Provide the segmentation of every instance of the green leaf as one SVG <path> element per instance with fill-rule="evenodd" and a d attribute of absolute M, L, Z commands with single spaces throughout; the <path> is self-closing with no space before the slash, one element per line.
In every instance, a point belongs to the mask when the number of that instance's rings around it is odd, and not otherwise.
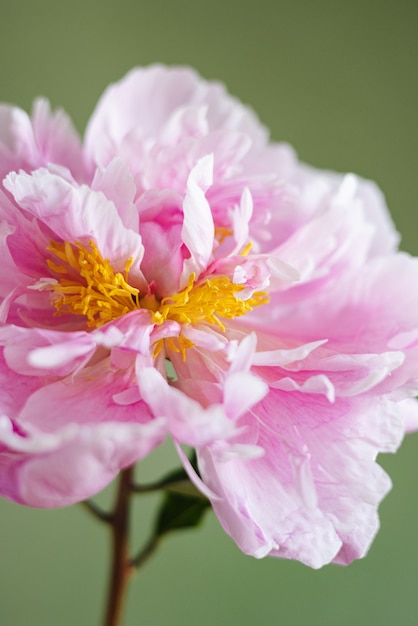
<path fill-rule="evenodd" d="M 170 492 L 166 494 L 157 519 L 155 534 L 161 536 L 171 531 L 196 527 L 201 523 L 204 513 L 211 505 L 209 501 L 198 496 L 197 497 Z"/>

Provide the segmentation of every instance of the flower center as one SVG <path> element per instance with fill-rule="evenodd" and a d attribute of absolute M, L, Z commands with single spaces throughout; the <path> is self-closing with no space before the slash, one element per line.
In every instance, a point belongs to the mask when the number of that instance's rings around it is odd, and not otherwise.
<path fill-rule="evenodd" d="M 84 315 L 87 319 L 87 327 L 98 327 L 104 324 L 140 308 L 149 310 L 152 315 L 152 321 L 159 325 L 168 320 L 176 321 L 181 325 L 195 325 L 202 323 L 218 326 L 222 331 L 226 329 L 221 319 L 231 319 L 245 314 L 255 307 L 268 302 L 267 292 L 255 292 L 245 300 L 238 296 L 244 290 L 244 286 L 235 284 L 226 276 L 214 276 L 195 282 L 195 274 L 190 275 L 187 286 L 176 294 L 160 299 L 151 293 L 142 293 L 127 282 L 132 259 L 126 261 L 124 274 L 114 271 L 108 259 L 104 259 L 94 242 L 90 240 L 88 248 L 79 242 L 74 243 L 51 241 L 49 248 L 56 260 L 47 259 L 48 266 L 54 273 L 58 281 L 50 286 L 53 293 L 51 300 L 56 309 L 56 314 L 69 314 Z M 182 352 L 193 344 L 186 338 L 181 336 L 168 341 L 170 348 Z"/>
<path fill-rule="evenodd" d="M 210 277 L 203 281 L 195 283 L 195 275 L 191 274 L 187 285 L 183 290 L 176 294 L 162 299 L 158 310 L 153 313 L 153 320 L 157 323 L 161 323 L 167 319 L 176 321 L 180 324 L 192 324 L 205 323 L 216 325 L 224 332 L 225 328 L 220 318 L 231 319 L 245 314 L 256 306 L 266 303 L 268 299 L 266 292 L 256 292 L 247 299 L 241 299 L 236 295 L 244 290 L 244 286 L 235 284 L 228 277 L 222 276 Z"/>
<path fill-rule="evenodd" d="M 128 260 L 125 266 L 125 277 L 120 272 L 115 273 L 108 259 L 103 259 L 97 247 L 93 241 L 89 241 L 89 249 L 79 242 L 72 244 L 68 242 L 60 243 L 52 240 L 49 249 L 57 259 L 64 263 L 60 264 L 51 260 L 47 260 L 48 267 L 59 277 L 56 284 L 50 285 L 53 291 L 52 302 L 59 314 L 69 313 L 86 316 L 88 327 L 98 327 L 125 314 L 138 308 L 137 302 L 139 290 L 129 285 L 127 281 L 129 270 L 133 259 Z"/>

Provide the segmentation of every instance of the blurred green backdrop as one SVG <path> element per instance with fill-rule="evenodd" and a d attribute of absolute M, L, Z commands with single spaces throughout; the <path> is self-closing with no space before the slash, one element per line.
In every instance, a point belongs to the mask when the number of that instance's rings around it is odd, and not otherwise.
<path fill-rule="evenodd" d="M 206 77 L 224 81 L 229 90 L 255 109 L 276 139 L 294 144 L 301 158 L 319 167 L 356 172 L 376 180 L 383 189 L 396 222 L 403 235 L 402 248 L 418 254 L 417 148 L 418 62 L 417 0 L 354 0 L 350 1 L 272 0 L 117 0 L 74 0 L 62 3 L 51 0 L 22 0 L 14 3 L 2 1 L 0 8 L 0 99 L 28 109 L 35 95 L 47 95 L 54 105 L 66 108 L 81 132 L 103 87 L 122 76 L 132 66 L 156 62 L 193 65 Z M 159 553 L 134 580 L 130 590 L 126 626 L 192 626 L 347 625 L 413 626 L 418 623 L 418 438 L 415 434 L 406 441 L 398 455 L 380 459 L 393 478 L 394 489 L 381 507 L 382 528 L 367 558 L 347 568 L 329 566 L 316 573 L 296 563 L 267 559 L 259 561 L 243 556 L 209 513 L 202 528 L 171 537 Z M 28 510 L 3 500 L 0 504 L 0 625 L 5 626 L 87 626 L 100 624 L 108 561 L 108 538 L 105 531 L 79 506 L 53 511 Z M 167 446 L 139 468 L 142 479 L 156 479 L 163 466 L 177 465 L 173 451 Z M 134 522 L 137 541 L 146 534 L 156 500 L 147 496 L 136 503 Z"/>

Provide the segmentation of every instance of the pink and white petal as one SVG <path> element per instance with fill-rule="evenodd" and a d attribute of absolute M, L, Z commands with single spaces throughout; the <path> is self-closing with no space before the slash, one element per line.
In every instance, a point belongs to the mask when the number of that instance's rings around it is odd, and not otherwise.
<path fill-rule="evenodd" d="M 82 331 L 64 332 L 41 328 L 27 328 L 10 325 L 0 327 L 0 344 L 4 345 L 4 356 L 9 367 L 21 374 L 39 376 L 50 374 L 57 376 L 64 376 L 87 363 L 98 348 L 103 348 L 105 353 L 123 342 L 124 336 L 116 327 L 112 326 L 90 333 Z"/>
<path fill-rule="evenodd" d="M 393 377 L 396 376 L 396 369 L 400 367 L 404 360 L 404 354 L 400 352 L 387 352 L 379 354 L 352 354 L 346 355 L 333 353 L 325 347 L 308 354 L 304 360 L 286 363 L 279 367 L 267 367 L 257 368 L 257 374 L 275 388 L 289 391 L 293 390 L 306 391 L 310 393 L 324 393 L 330 401 L 334 401 L 336 395 L 340 397 L 346 397 L 364 394 L 368 392 L 374 395 L 381 395 L 380 387 L 385 384 L 389 390 L 397 385 Z"/>
<path fill-rule="evenodd" d="M 387 207 L 383 193 L 374 182 L 360 178 L 359 183 L 358 194 L 363 204 L 368 220 L 374 226 L 374 235 L 369 255 L 371 256 L 394 253 L 397 249 L 400 241 L 400 236 L 396 229 Z"/>
<path fill-rule="evenodd" d="M 196 118 L 201 114 L 202 122 L 200 128 L 188 128 L 182 136 L 181 141 L 170 146 L 164 143 L 166 138 L 161 136 L 149 152 L 146 163 L 141 172 L 141 180 L 146 188 L 174 189 L 183 195 L 186 187 L 191 168 L 202 158 L 213 153 L 214 161 L 214 186 L 219 185 L 222 190 L 227 182 L 226 177 L 234 174 L 235 170 L 240 168 L 239 162 L 251 146 L 251 140 L 246 136 L 240 133 L 225 131 L 207 131 L 207 106 L 193 109 L 193 114 Z M 218 225 L 229 225 L 229 210 L 236 202 L 232 202 L 225 207 L 220 206 L 216 200 L 212 206 L 214 213 L 214 219 Z M 193 130 L 197 133 L 204 130 L 209 133 L 203 136 L 192 136 Z M 237 189 L 237 203 L 239 200 L 240 189 Z M 206 129 L 202 128 L 206 124 Z"/>
<path fill-rule="evenodd" d="M 207 105 L 195 106 L 186 106 L 175 108 L 165 124 L 162 127 L 159 132 L 158 142 L 160 146 L 164 146 L 166 149 L 170 146 L 176 146 L 182 142 L 184 146 L 184 140 L 190 138 L 198 138 L 205 137 L 209 132 L 207 116 Z"/>
<path fill-rule="evenodd" d="M 250 297 L 255 290 L 266 290 L 273 292 L 278 292 L 284 289 L 287 289 L 299 281 L 300 277 L 297 271 L 292 267 L 278 258 L 267 255 L 262 255 L 253 254 L 246 256 L 236 255 L 218 259 L 209 266 L 208 273 L 209 278 L 212 274 L 228 276 L 234 284 L 245 286 L 245 290 L 239 293 L 242 299 Z"/>
<path fill-rule="evenodd" d="M 235 340 L 231 341 L 228 346 L 228 360 L 230 364 L 229 373 L 232 374 L 238 372 L 249 372 L 255 358 L 257 342 L 257 334 L 253 332 L 248 334 L 239 342 Z"/>
<path fill-rule="evenodd" d="M 5 229 L 9 231 L 5 243 L 5 248 L 7 245 L 8 252 L 11 256 L 16 267 L 14 274 L 16 282 L 27 284 L 27 276 L 31 277 L 35 276 L 38 277 L 43 275 L 45 271 L 45 248 L 50 244 L 49 239 L 45 233 L 41 229 L 38 223 L 34 220 L 26 212 L 19 209 L 10 200 L 0 188 L 0 220 L 6 224 Z"/>
<path fill-rule="evenodd" d="M 106 328 L 106 334 L 115 332 L 115 339 L 117 334 L 121 336 L 117 344 L 120 350 L 132 353 L 139 353 L 145 356 L 150 354 L 151 336 L 154 330 L 155 326 L 152 320 L 150 311 L 146 309 L 139 309 L 127 314 L 122 317 L 117 319 L 110 325 Z"/>
<path fill-rule="evenodd" d="M 199 82 L 197 75 L 193 71 L 186 69 L 177 69 L 171 71 L 161 66 L 152 66 L 148 68 L 138 68 L 131 71 L 120 81 L 107 87 L 98 104 L 87 126 L 85 138 L 86 152 L 97 162 L 101 162 L 102 156 L 97 148 L 100 144 L 100 138 L 104 136 L 109 138 L 112 143 L 117 144 L 123 140 L 132 130 L 138 127 L 142 130 L 146 139 L 156 137 L 171 116 L 173 111 L 191 101 Z"/>
<path fill-rule="evenodd" d="M 111 422 L 104 424 L 71 424 L 59 429 L 53 434 L 38 432 L 28 436 L 13 434 L 3 418 L 0 422 L 0 461 L 1 475 L 6 476 L 6 480 L 0 480 L 0 489 L 3 495 L 22 504 L 37 507 L 55 507 L 64 506 L 87 499 L 102 489 L 111 482 L 120 470 L 131 465 L 145 456 L 161 443 L 167 431 L 163 420 L 154 420 L 145 424 Z"/>
<path fill-rule="evenodd" d="M 142 194 L 137 203 L 141 218 L 141 234 L 144 247 L 144 256 L 141 264 L 141 268 L 149 283 L 155 282 L 158 287 L 158 295 L 162 297 L 171 295 L 179 291 L 180 278 L 183 267 L 184 258 L 188 253 L 184 245 L 182 237 L 183 213 L 179 196 L 165 190 L 155 190 Z"/>
<path fill-rule="evenodd" d="M 2 352 L 0 352 L 0 386 L 1 390 L 0 401 L 0 415 L 8 415 L 13 419 L 17 416 L 23 407 L 27 400 L 33 393 L 44 385 L 45 381 L 43 377 L 28 376 L 22 375 L 10 369 L 4 358 Z"/>
<path fill-rule="evenodd" d="M 218 332 L 210 327 L 197 327 L 190 325 L 184 325 L 181 330 L 181 334 L 192 342 L 196 347 L 211 351 L 217 351 L 225 349 L 227 342 L 227 340 L 222 333 Z"/>
<path fill-rule="evenodd" d="M 290 238 L 274 251 L 274 255 L 294 268 L 299 273 L 302 283 L 331 275 L 347 267 L 361 267 L 367 258 L 369 249 L 373 234 L 373 228 L 366 220 L 363 209 L 360 205 L 341 204 L 336 199 L 334 205 L 327 210 L 320 213 L 295 232 Z"/>
<path fill-rule="evenodd" d="M 232 229 L 236 245 L 231 254 L 238 254 L 244 246 L 249 242 L 249 225 L 253 212 L 253 202 L 250 190 L 246 187 L 242 193 L 240 203 L 231 212 Z"/>
<path fill-rule="evenodd" d="M 182 391 L 189 397 L 195 400 L 203 407 L 208 407 L 212 403 L 222 404 L 223 398 L 222 387 L 220 383 L 224 379 L 228 366 L 224 353 L 219 351 L 212 352 L 207 351 L 201 348 L 190 348 L 185 360 L 183 360 L 181 354 L 171 351 L 170 356 L 170 361 L 173 368 L 174 372 L 169 378 L 173 380 L 173 385 Z M 159 370 L 164 372 L 164 366 Z"/>
<path fill-rule="evenodd" d="M 217 499 L 212 499 L 212 506 L 224 530 L 231 535 L 242 551 L 257 558 L 261 558 L 270 554 L 276 554 L 281 549 L 286 556 L 286 548 L 292 552 L 293 557 L 313 567 L 319 567 L 323 564 L 332 560 L 340 548 L 341 543 L 331 524 L 315 509 L 306 508 L 300 496 L 294 487 L 282 484 L 276 476 L 278 468 L 270 465 L 274 460 L 264 457 L 251 459 L 235 457 L 220 461 L 212 455 L 210 449 L 206 448 L 198 452 L 199 469 L 206 485 L 217 495 Z M 299 540 L 304 535 L 304 541 Z"/>
<path fill-rule="evenodd" d="M 333 406 L 320 397 L 302 398 L 298 395 L 272 391 L 253 411 L 260 423 L 258 444 L 265 452 L 263 457 L 250 460 L 234 458 L 225 462 L 218 461 L 210 446 L 198 451 L 199 466 L 203 480 L 222 500 L 213 501 L 213 506 L 224 528 L 231 534 L 242 550 L 256 556 L 270 554 L 299 560 L 315 568 L 320 567 L 334 559 L 347 561 L 365 555 L 378 527 L 377 506 L 390 487 L 390 480 L 375 462 L 377 452 L 394 450 L 403 436 L 404 426 L 402 416 L 396 415 L 396 405 L 386 401 L 337 400 Z"/>
<path fill-rule="evenodd" d="M 335 400 L 335 388 L 329 378 L 323 374 L 317 374 L 319 375 L 310 376 L 300 383 L 294 380 L 294 378 L 288 377 L 284 377 L 270 384 L 270 388 L 278 389 L 284 391 L 298 391 L 303 393 L 324 395 L 332 404 Z"/>
<path fill-rule="evenodd" d="M 327 340 L 325 339 L 300 345 L 296 347 L 292 347 L 273 350 L 257 350 L 253 357 L 252 364 L 256 366 L 279 366 L 283 367 L 293 363 L 305 360 L 307 356 L 321 346 L 325 344 Z M 264 345 L 267 339 L 271 342 L 271 338 L 264 336 L 262 338 Z"/>
<path fill-rule="evenodd" d="M 169 385 L 163 376 L 154 368 L 137 368 L 137 378 L 141 396 L 148 406 L 155 417 L 163 417 L 167 420 L 168 428 L 174 439 L 182 443 L 193 446 L 205 445 L 212 441 L 231 437 L 235 430 L 234 424 L 226 415 L 221 404 L 213 404 L 207 408 L 203 408 L 199 403 L 185 395 L 182 391 Z"/>
<path fill-rule="evenodd" d="M 370 406 L 368 410 L 360 416 L 364 423 L 358 425 L 354 434 L 336 446 L 333 440 L 323 438 L 327 450 L 322 452 L 321 462 L 317 467 L 315 479 L 318 485 L 319 505 L 326 511 L 343 543 L 342 549 L 335 561 L 347 564 L 356 558 L 361 558 L 366 554 L 379 527 L 377 508 L 383 498 L 391 488 L 391 480 L 374 460 L 378 451 L 395 451 L 404 432 L 404 422 L 395 404 L 383 401 Z M 382 439 L 377 449 L 372 441 L 378 437 Z M 310 440 L 309 444 L 318 460 L 318 454 L 314 452 L 315 443 Z M 383 425 L 376 424 L 375 435 L 371 434 L 374 425 L 379 419 Z M 398 436 L 394 437 L 395 428 L 399 431 Z"/>
<path fill-rule="evenodd" d="M 398 402 L 397 405 L 397 409 L 403 417 L 405 425 L 405 432 L 407 433 L 416 432 L 418 429 L 418 400 L 415 398 L 408 398 Z"/>
<path fill-rule="evenodd" d="M 102 192 L 108 200 L 114 204 L 125 228 L 131 229 L 137 232 L 139 229 L 139 220 L 138 211 L 134 203 L 136 192 L 136 187 L 132 176 L 126 165 L 119 157 L 115 157 L 106 168 L 97 168 L 91 186 L 92 191 Z"/>
<path fill-rule="evenodd" d="M 180 289 L 184 287 L 187 283 L 189 276 L 194 272 L 197 278 L 206 268 L 212 255 L 215 232 L 213 218 L 209 204 L 205 197 L 205 193 L 213 181 L 213 156 L 209 155 L 200 160 L 193 169 L 188 179 L 186 195 L 183 203 L 184 219 L 181 233 L 183 242 L 190 252 L 190 258 L 184 260 Z"/>
<path fill-rule="evenodd" d="M 8 244 L 8 238 L 15 232 L 16 228 L 4 220 L 0 220 L 0 256 L 1 260 L 0 269 L 0 297 L 4 297 L 21 282 L 20 273 L 11 255 Z"/>
<path fill-rule="evenodd" d="M 86 182 L 90 176 L 86 163 L 80 139 L 70 119 L 64 111 L 60 109 L 52 113 L 48 100 L 40 98 L 35 101 L 32 112 L 32 119 L 33 131 L 40 158 L 39 165 L 57 164 L 67 168 L 78 182 Z"/>
<path fill-rule="evenodd" d="M 401 365 L 385 378 L 373 389 L 373 393 L 380 394 L 384 394 L 389 393 L 391 397 L 401 400 L 409 397 L 418 396 L 418 369 L 417 365 L 418 353 L 418 345 L 407 349 L 403 353 L 404 358 Z"/>
<path fill-rule="evenodd" d="M 382 254 L 389 254 L 395 251 L 399 245 L 400 237 L 398 232 L 397 232 L 386 205 L 385 199 L 381 191 L 374 182 L 352 174 L 345 176 L 329 172 L 324 173 L 312 168 L 307 168 L 311 170 L 311 175 L 316 178 L 319 174 L 327 177 L 329 185 L 333 186 L 342 182 L 347 178 L 353 180 L 354 201 L 358 203 L 364 210 L 368 223 L 373 226 L 373 236 L 372 245 L 369 251 L 369 256 L 374 256 Z"/>
<path fill-rule="evenodd" d="M 227 376 L 224 385 L 224 406 L 226 414 L 233 420 L 237 420 L 261 400 L 265 397 L 269 389 L 266 383 L 259 378 L 247 372 L 236 372 Z"/>
<path fill-rule="evenodd" d="M 11 171 L 22 169 L 29 170 L 42 164 L 37 160 L 37 149 L 32 126 L 30 119 L 26 112 L 16 107 L 2 103 L 0 106 L 0 181 Z"/>
<path fill-rule="evenodd" d="M 225 403 L 225 389 L 228 379 L 231 378 L 230 389 L 228 393 L 232 410 L 226 414 L 233 420 L 237 414 L 233 409 L 235 400 L 232 396 L 240 375 L 245 381 L 247 374 L 254 383 L 254 396 L 256 400 L 265 390 L 264 384 L 256 377 L 249 373 L 256 344 L 256 334 L 251 333 L 238 340 L 232 340 L 225 344 L 223 350 L 212 350 L 212 344 L 206 347 L 198 346 L 188 349 L 186 360 L 182 359 L 180 354 L 170 353 L 170 359 L 176 376 L 173 385 L 195 400 L 204 407 L 208 407 L 212 404 L 220 404 Z M 250 397 L 253 392 L 250 388 Z M 238 400 L 238 406 L 242 406 Z M 245 428 L 248 430 L 248 423 Z"/>
<path fill-rule="evenodd" d="M 101 361 L 94 365 L 84 368 L 75 374 L 54 382 L 44 381 L 44 386 L 32 394 L 28 399 L 19 416 L 19 423 L 28 431 L 35 429 L 52 433 L 68 424 L 74 423 L 81 424 L 89 424 L 109 422 L 134 423 L 147 423 L 154 418 L 143 401 L 127 405 L 122 405 L 114 400 L 114 396 L 118 396 L 123 391 L 137 385 L 132 371 L 122 371 L 110 368 L 109 358 Z"/>
<path fill-rule="evenodd" d="M 70 333 L 44 329 L 19 327 L 12 325 L 0 327 L 0 342 L 4 346 L 4 357 L 9 367 L 18 373 L 28 376 L 41 376 L 49 374 L 56 376 L 66 375 L 77 367 L 87 362 L 97 348 L 97 344 L 92 334 L 80 331 Z"/>
<path fill-rule="evenodd" d="M 26 288 L 22 286 L 18 286 L 11 290 L 8 294 L 2 301 L 0 305 L 0 323 L 12 322 L 16 321 L 15 319 L 16 315 L 14 310 L 13 310 L 15 302 L 22 296 L 27 293 Z"/>
<path fill-rule="evenodd" d="M 260 124 L 254 113 L 227 93 L 224 86 L 218 83 L 206 83 L 193 70 L 183 67 L 166 68 L 160 65 L 154 65 L 147 68 L 137 68 L 128 73 L 122 80 L 108 87 L 101 98 L 91 118 L 86 131 L 86 150 L 93 160 L 100 163 L 107 154 L 102 152 L 103 143 L 102 138 L 107 137 L 107 143 L 115 146 L 135 129 L 140 130 L 144 140 L 148 143 L 159 136 L 164 128 L 162 139 L 167 140 L 167 124 L 176 110 L 195 107 L 199 108 L 205 105 L 208 109 L 207 117 L 209 129 L 238 130 L 248 134 L 256 144 L 265 145 L 268 133 Z M 173 140 L 176 135 L 171 131 L 169 135 Z"/>
<path fill-rule="evenodd" d="M 129 274 L 137 280 L 143 280 L 140 265 L 144 253 L 140 235 L 132 230 L 125 228 L 114 204 L 101 193 L 93 191 L 86 186 L 76 187 L 45 169 L 39 169 L 31 175 L 11 173 L 7 176 L 4 184 L 23 208 L 44 222 L 58 238 L 70 242 L 94 240 L 103 257 L 110 260 L 114 270 L 124 272 L 128 258 L 134 260 Z"/>
<path fill-rule="evenodd" d="M 410 288 L 418 280 L 418 261 L 401 252 L 392 257 L 379 257 L 367 264 L 361 274 L 349 274 L 343 278 L 334 286 L 333 293 L 326 291 L 316 301 L 309 303 L 309 308 L 314 307 L 315 316 L 310 327 L 316 332 L 321 328 L 328 329 L 326 335 L 329 339 L 329 347 L 350 351 L 361 342 L 366 352 L 381 352 L 401 332 L 406 332 L 416 329 L 418 325 L 418 295 L 415 290 Z"/>

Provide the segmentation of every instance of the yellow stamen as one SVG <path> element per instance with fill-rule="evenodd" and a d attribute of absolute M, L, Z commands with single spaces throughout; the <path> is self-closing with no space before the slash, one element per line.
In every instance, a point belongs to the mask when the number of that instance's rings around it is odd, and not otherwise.
<path fill-rule="evenodd" d="M 215 228 L 215 239 L 217 240 L 219 244 L 222 244 L 225 239 L 233 235 L 233 231 L 229 228 L 220 226 Z"/>
<path fill-rule="evenodd" d="M 240 255 L 244 257 L 248 255 L 252 247 L 252 242 L 249 242 L 242 250 L 240 253 Z"/>
<path fill-rule="evenodd" d="M 51 241 L 48 249 L 64 264 L 58 264 L 51 260 L 47 260 L 47 264 L 52 271 L 60 276 L 56 284 L 50 285 L 53 292 L 52 302 L 57 310 L 57 314 L 65 314 L 69 313 L 86 316 L 88 327 L 97 327 L 138 308 L 139 290 L 129 285 L 127 281 L 132 259 L 128 260 L 125 265 L 125 277 L 120 273 L 113 270 L 108 259 L 103 259 L 97 247 L 93 241 L 89 241 L 89 249 L 78 241 L 74 244 Z"/>
<path fill-rule="evenodd" d="M 90 240 L 88 248 L 79 242 L 72 244 L 67 242 L 61 243 L 52 241 L 49 248 L 56 260 L 47 260 L 48 267 L 57 275 L 57 282 L 49 287 L 53 290 L 52 303 L 59 314 L 73 314 L 86 316 L 88 327 L 97 327 L 140 308 L 150 310 L 154 324 L 160 325 L 169 320 L 188 325 L 208 324 L 218 326 L 223 332 L 226 328 L 221 320 L 230 319 L 244 315 L 255 307 L 268 302 L 267 293 L 262 291 L 254 292 L 248 299 L 240 298 L 239 294 L 244 291 L 245 286 L 234 284 L 227 276 L 214 276 L 201 281 L 195 282 L 196 277 L 193 273 L 189 278 L 187 286 L 181 291 L 173 295 L 159 299 L 153 292 L 141 295 L 138 289 L 131 286 L 128 282 L 129 273 L 132 263 L 131 257 L 125 264 L 125 276 L 113 270 L 108 259 L 104 259 L 94 242 Z M 181 333 L 180 335 L 158 340 L 155 344 L 154 356 L 157 356 L 165 344 L 167 349 L 180 353 L 185 361 L 186 350 L 195 344 Z M 248 245 L 241 254 L 246 254 L 249 249 Z"/>
<path fill-rule="evenodd" d="M 186 350 L 194 346 L 195 344 L 185 336 L 181 334 L 176 337 L 169 337 L 165 339 L 160 339 L 155 342 L 154 347 L 154 352 L 153 354 L 154 358 L 160 353 L 164 346 L 168 349 L 181 354 L 183 362 L 186 360 Z"/>
<path fill-rule="evenodd" d="M 256 306 L 266 303 L 268 299 L 266 292 L 256 292 L 247 299 L 241 299 L 235 295 L 244 290 L 244 286 L 235 284 L 226 276 L 217 276 L 207 279 L 203 282 L 195 284 L 195 275 L 191 274 L 187 287 L 175 295 L 163 298 L 157 312 L 153 313 L 153 321 L 159 325 L 168 319 L 176 321 L 180 324 L 193 324 L 206 323 L 216 325 L 224 332 L 225 327 L 219 318 L 230 319 L 243 315 Z"/>
<path fill-rule="evenodd" d="M 229 237 L 233 236 L 233 230 L 229 228 L 225 227 L 217 227 L 215 230 L 215 238 L 220 245 Z M 247 256 L 253 245 L 250 241 L 242 250 L 240 253 L 241 256 Z"/>

